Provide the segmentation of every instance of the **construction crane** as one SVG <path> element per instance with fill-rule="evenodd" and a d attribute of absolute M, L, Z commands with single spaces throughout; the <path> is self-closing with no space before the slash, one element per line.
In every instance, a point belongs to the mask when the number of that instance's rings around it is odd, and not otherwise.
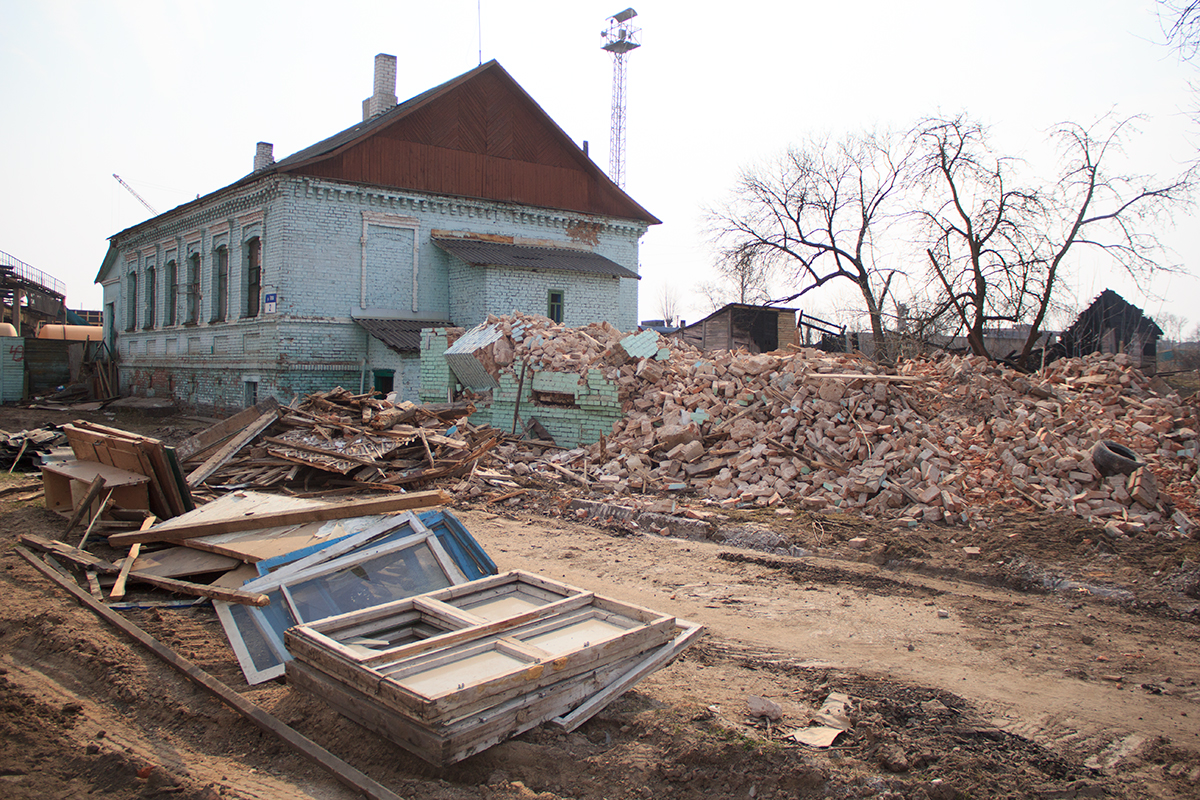
<path fill-rule="evenodd" d="M 157 216 L 159 212 L 153 207 L 138 193 L 118 175 L 114 173 L 111 176 L 153 214 Z"/>
<path fill-rule="evenodd" d="M 606 42 L 601 47 L 612 54 L 614 67 L 610 137 L 609 170 L 610 176 L 619 187 L 624 188 L 625 146 L 626 88 L 626 54 L 641 46 L 637 39 L 640 29 L 634 27 L 631 20 L 638 15 L 634 9 L 628 8 L 608 18 L 608 28 L 600 33 Z"/>

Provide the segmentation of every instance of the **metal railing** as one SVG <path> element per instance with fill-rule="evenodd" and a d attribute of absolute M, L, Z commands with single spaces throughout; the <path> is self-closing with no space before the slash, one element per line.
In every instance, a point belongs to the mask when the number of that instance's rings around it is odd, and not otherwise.
<path fill-rule="evenodd" d="M 65 296 L 65 284 L 62 282 L 3 251 L 0 251 L 0 271 L 11 273 L 22 279 L 61 296 Z"/>

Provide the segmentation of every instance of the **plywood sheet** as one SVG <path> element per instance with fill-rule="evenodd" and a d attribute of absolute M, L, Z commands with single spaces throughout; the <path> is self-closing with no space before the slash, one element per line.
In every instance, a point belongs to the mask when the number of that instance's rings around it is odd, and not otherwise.
<path fill-rule="evenodd" d="M 134 563 L 132 570 L 161 577 L 177 577 L 227 571 L 242 565 L 242 561 L 233 557 L 182 547 L 172 547 L 164 550 L 141 554 Z"/>

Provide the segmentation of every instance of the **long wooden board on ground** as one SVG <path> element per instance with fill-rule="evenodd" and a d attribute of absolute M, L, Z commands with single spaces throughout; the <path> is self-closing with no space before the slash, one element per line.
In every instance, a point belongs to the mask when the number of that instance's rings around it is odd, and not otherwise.
<path fill-rule="evenodd" d="M 80 602 L 131 639 L 148 648 L 157 656 L 182 673 L 186 678 L 230 707 L 264 731 L 276 736 L 310 760 L 329 771 L 343 784 L 372 800 L 402 800 L 399 796 L 299 733 L 146 633 L 72 584 L 68 578 L 19 546 L 17 552 L 41 573 L 58 584 Z"/>
<path fill-rule="evenodd" d="M 190 521 L 184 516 L 166 522 L 148 530 L 117 534 L 108 538 L 113 547 L 123 547 L 136 542 L 179 541 L 199 537 L 265 528 L 300 524 L 308 522 L 392 513 L 447 504 L 453 499 L 449 493 L 441 490 L 428 491 L 391 495 L 386 497 L 330 503 L 305 509 L 258 513 L 248 511 L 239 516 L 223 519 Z"/>
<path fill-rule="evenodd" d="M 320 621 L 293 626 L 284 635 L 292 659 L 286 668 L 291 683 L 323 698 L 339 711 L 434 764 L 443 767 L 545 721 L 558 718 L 562 727 L 579 725 L 641 679 L 679 655 L 702 635 L 703 627 L 526 573 L 514 571 Z"/>

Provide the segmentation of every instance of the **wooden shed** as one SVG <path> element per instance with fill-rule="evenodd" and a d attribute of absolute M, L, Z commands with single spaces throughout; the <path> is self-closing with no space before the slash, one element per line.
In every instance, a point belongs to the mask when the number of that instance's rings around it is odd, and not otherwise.
<path fill-rule="evenodd" d="M 729 350 L 741 347 L 752 353 L 768 352 L 779 349 L 790 343 L 797 344 L 796 309 L 730 303 L 702 320 L 682 328 L 672 334 L 683 339 L 701 350 Z"/>
<path fill-rule="evenodd" d="M 1150 375 L 1155 371 L 1157 362 L 1157 341 L 1163 334 L 1161 328 L 1139 308 L 1129 303 L 1113 290 L 1105 289 L 1061 336 L 1060 342 L 1067 356 L 1084 356 L 1094 352 L 1107 353 L 1126 353 L 1134 358 L 1134 363 Z"/>

